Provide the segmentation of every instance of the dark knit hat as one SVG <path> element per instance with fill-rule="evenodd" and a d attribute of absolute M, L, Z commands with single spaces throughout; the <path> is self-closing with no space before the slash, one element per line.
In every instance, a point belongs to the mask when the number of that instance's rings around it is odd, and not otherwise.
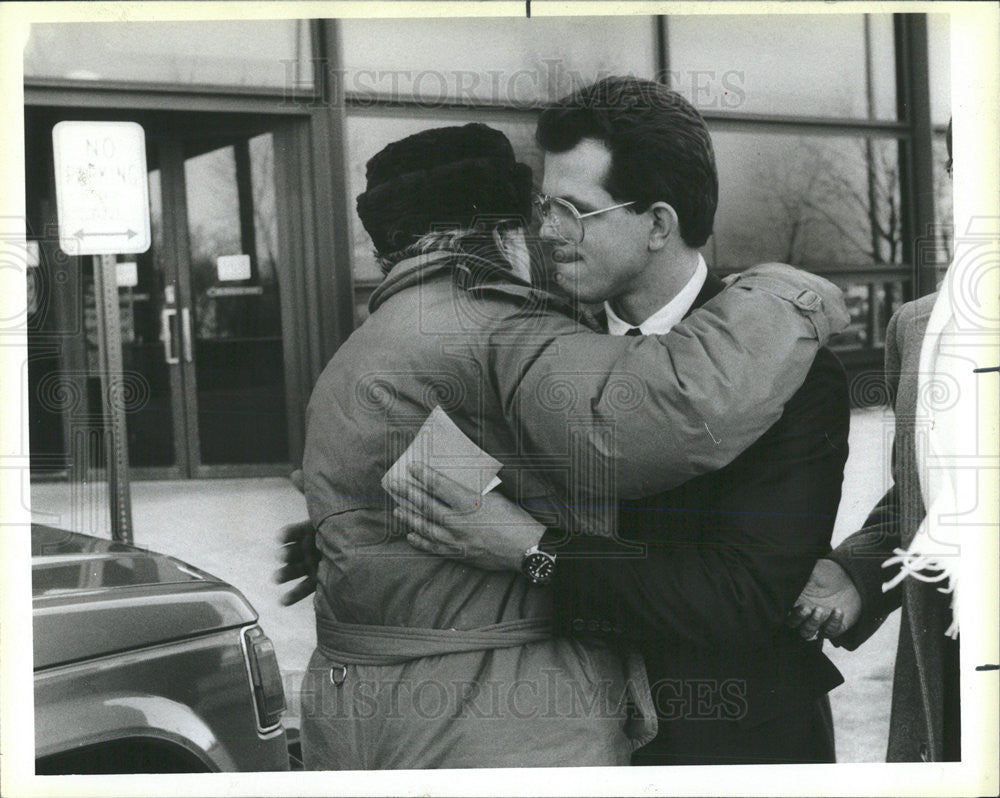
<path fill-rule="evenodd" d="M 452 227 L 468 228 L 477 220 L 494 223 L 502 219 L 519 219 L 526 225 L 531 215 L 532 171 L 527 165 L 517 162 L 509 141 L 503 133 L 480 123 L 426 130 L 390 144 L 367 162 L 367 190 L 357 198 L 357 211 L 379 254 L 384 255 L 404 248 L 431 230 Z"/>

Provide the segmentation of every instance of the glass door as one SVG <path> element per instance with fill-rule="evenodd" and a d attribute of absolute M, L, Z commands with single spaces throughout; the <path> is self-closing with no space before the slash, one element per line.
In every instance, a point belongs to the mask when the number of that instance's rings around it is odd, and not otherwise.
<path fill-rule="evenodd" d="M 183 217 L 186 245 L 177 247 L 184 279 L 181 318 L 184 329 L 184 370 L 189 417 L 188 436 L 193 471 L 206 474 L 221 473 L 241 465 L 285 464 L 289 462 L 285 372 L 278 269 L 278 234 L 273 135 L 266 133 L 226 142 L 201 139 L 185 144 L 182 151 Z"/>
<path fill-rule="evenodd" d="M 154 152 L 149 160 L 152 165 L 148 177 L 149 184 L 152 244 L 147 252 L 134 256 L 120 256 L 118 266 L 119 299 L 124 371 L 142 376 L 147 395 L 127 417 L 127 429 L 130 465 L 135 468 L 169 468 L 171 475 L 182 476 L 184 468 L 176 441 L 178 430 L 183 428 L 180 399 L 181 387 L 180 376 L 172 366 L 176 362 L 175 339 L 172 328 L 176 311 L 176 266 L 167 255 L 164 241 L 161 175 Z"/>
<path fill-rule="evenodd" d="M 155 143 L 147 142 L 147 156 L 152 242 L 146 253 L 116 256 L 122 355 L 124 379 L 119 400 L 124 403 L 129 464 L 142 477 L 178 478 L 189 475 L 183 437 L 184 426 L 183 387 L 178 358 L 177 294 L 178 272 L 165 232 L 171 220 L 164 215 L 162 171 L 160 167 L 159 149 Z M 87 406 L 97 412 L 102 405 L 93 257 L 84 257 L 81 264 Z M 93 455 L 95 465 L 103 465 L 103 454 L 96 450 Z"/>
<path fill-rule="evenodd" d="M 34 445 L 47 444 L 46 456 L 57 465 L 79 448 L 73 440 L 97 424 L 105 400 L 124 402 L 129 463 L 137 479 L 225 476 L 287 475 L 292 458 L 300 458 L 309 335 L 306 245 L 311 234 L 311 196 L 307 178 L 304 121 L 256 114 L 87 110 L 85 118 L 136 121 L 145 129 L 152 241 L 147 253 L 116 256 L 124 378 L 119 396 L 102 398 L 93 257 L 66 256 L 39 233 L 39 282 L 50 287 L 51 301 L 40 295 L 35 321 L 48 319 L 35 337 L 45 334 L 52 356 L 33 360 L 31 407 Z M 55 226 L 51 130 L 58 121 L 80 117 L 61 109 L 33 109 L 26 116 L 29 163 L 48 164 L 30 182 L 31 227 L 41 233 Z M 94 429 L 90 467 L 103 468 L 99 429 Z M 54 308 L 45 316 L 43 300 Z"/>

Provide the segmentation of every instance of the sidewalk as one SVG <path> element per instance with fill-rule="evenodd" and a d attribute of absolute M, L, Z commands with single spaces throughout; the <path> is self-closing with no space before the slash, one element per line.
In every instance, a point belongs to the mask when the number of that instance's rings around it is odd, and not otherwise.
<path fill-rule="evenodd" d="M 298 726 L 298 687 L 315 642 L 312 605 L 309 599 L 287 609 L 278 602 L 285 589 L 272 583 L 271 575 L 278 565 L 276 535 L 282 525 L 305 518 L 305 502 L 288 480 L 279 478 L 138 482 L 131 484 L 135 544 L 175 556 L 226 580 L 240 589 L 259 613 L 263 629 L 273 641 L 283 673 L 289 710 L 285 717 L 286 726 Z M 847 682 L 831 694 L 837 737 L 839 762 L 884 761 L 898 613 L 858 652 L 844 652 L 827 644 L 827 653 L 843 673 Z M 880 410 L 859 410 L 852 412 L 851 451 L 845 475 L 843 497 L 834 533 L 835 543 L 859 527 L 887 486 L 884 465 L 888 463 L 886 431 L 891 431 L 891 416 Z M 63 484 L 32 484 L 32 520 L 100 536 L 108 536 L 106 492 Z"/>

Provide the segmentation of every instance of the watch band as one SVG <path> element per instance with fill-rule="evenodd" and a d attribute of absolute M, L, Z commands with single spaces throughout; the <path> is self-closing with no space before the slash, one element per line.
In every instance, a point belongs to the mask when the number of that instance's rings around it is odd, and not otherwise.
<path fill-rule="evenodd" d="M 556 555 L 541 549 L 538 543 L 525 551 L 521 563 L 521 573 L 534 584 L 539 585 L 547 584 L 551 581 L 555 571 Z"/>

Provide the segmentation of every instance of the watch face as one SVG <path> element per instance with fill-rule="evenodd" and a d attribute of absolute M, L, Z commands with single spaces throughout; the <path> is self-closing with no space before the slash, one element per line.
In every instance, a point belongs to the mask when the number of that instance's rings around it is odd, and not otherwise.
<path fill-rule="evenodd" d="M 525 575 L 534 582 L 547 582 L 552 576 L 554 572 L 554 559 L 552 556 L 542 552 L 536 552 L 525 558 L 524 565 Z"/>

